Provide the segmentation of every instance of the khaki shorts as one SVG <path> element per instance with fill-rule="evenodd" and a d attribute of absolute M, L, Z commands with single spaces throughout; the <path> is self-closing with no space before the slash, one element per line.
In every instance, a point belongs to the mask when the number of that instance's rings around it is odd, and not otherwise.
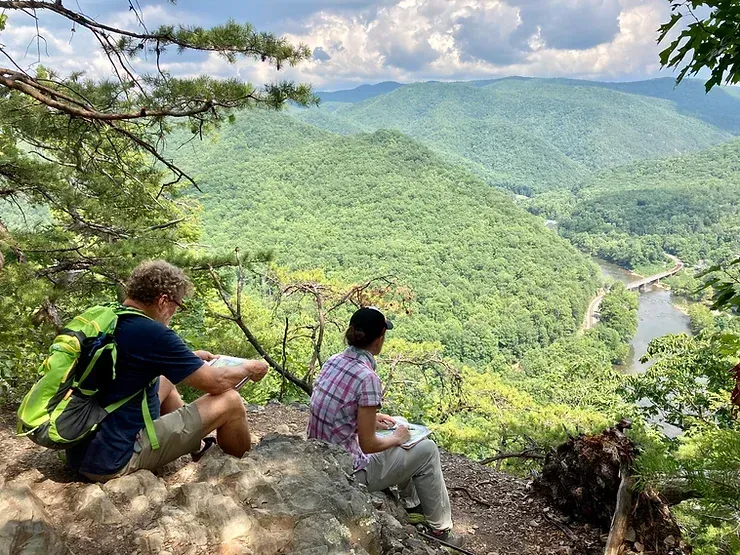
<path fill-rule="evenodd" d="M 134 447 L 134 453 L 126 466 L 116 473 L 105 476 L 83 473 L 88 478 L 97 482 L 104 482 L 144 469 L 153 471 L 184 455 L 199 451 L 201 444 L 202 434 L 202 423 L 200 415 L 195 404 L 191 403 L 182 407 L 176 411 L 163 416 L 153 422 L 160 449 L 153 450 L 146 429 L 139 430 Z"/>

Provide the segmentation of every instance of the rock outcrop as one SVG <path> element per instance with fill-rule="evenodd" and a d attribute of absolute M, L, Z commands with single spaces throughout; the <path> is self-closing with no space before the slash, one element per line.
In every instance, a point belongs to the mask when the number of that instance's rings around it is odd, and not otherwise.
<path fill-rule="evenodd" d="M 204 554 L 235 555 L 285 553 L 308 555 L 357 554 L 430 554 L 439 552 L 418 539 L 415 528 L 401 525 L 403 511 L 390 496 L 369 493 L 352 478 L 352 461 L 342 448 L 315 441 L 273 434 L 264 438 L 252 452 L 240 460 L 224 454 L 214 446 L 198 464 L 188 463 L 162 478 L 144 470 L 103 484 L 79 484 L 38 483 L 33 490 L 26 486 L 15 487 L 10 481 L 0 494 L 0 552 L 16 555 L 110 553 L 136 553 L 140 555 L 189 555 Z"/>

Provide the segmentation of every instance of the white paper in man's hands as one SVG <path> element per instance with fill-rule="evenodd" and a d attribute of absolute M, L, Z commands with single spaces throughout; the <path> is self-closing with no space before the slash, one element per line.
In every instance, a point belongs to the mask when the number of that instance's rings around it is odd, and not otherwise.
<path fill-rule="evenodd" d="M 207 364 L 213 367 L 222 367 L 239 366 L 247 362 L 247 359 L 246 359 L 221 355 L 217 358 L 207 362 Z M 234 386 L 234 390 L 239 390 L 250 380 L 250 376 L 247 376 Z"/>

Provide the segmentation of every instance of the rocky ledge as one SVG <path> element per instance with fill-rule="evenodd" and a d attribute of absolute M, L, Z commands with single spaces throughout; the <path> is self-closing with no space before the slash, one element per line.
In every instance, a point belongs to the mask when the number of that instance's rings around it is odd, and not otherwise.
<path fill-rule="evenodd" d="M 254 450 L 241 460 L 226 455 L 215 446 L 199 462 L 182 465 L 164 479 L 144 470 L 100 485 L 44 480 L 30 484 L 11 479 L 0 491 L 0 553 L 18 555 L 77 555 L 119 553 L 146 555 L 188 555 L 207 554 L 232 555 L 292 553 L 305 555 L 358 554 L 432 554 L 440 552 L 420 539 L 412 526 L 402 525 L 404 512 L 390 495 L 370 493 L 351 476 L 352 461 L 343 449 L 316 441 L 306 441 L 299 437 L 274 434 L 264 437 Z"/>

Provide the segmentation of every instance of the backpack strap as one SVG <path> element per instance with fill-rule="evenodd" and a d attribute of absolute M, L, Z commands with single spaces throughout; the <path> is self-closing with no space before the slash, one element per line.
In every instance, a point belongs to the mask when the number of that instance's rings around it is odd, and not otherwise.
<path fill-rule="evenodd" d="M 138 309 L 121 304 L 118 304 L 113 308 L 117 315 L 133 315 L 142 316 L 151 320 L 152 318 L 147 315 L 142 311 Z"/>
<path fill-rule="evenodd" d="M 146 388 L 140 392 L 137 392 L 106 407 L 105 406 L 105 411 L 109 414 L 113 412 L 128 402 L 141 393 L 142 393 L 142 413 L 148 438 L 149 438 L 152 449 L 156 451 L 160 447 L 149 408 L 148 403 L 147 388 Z"/>
<path fill-rule="evenodd" d="M 158 450 L 160 447 L 154 426 L 153 420 L 150 413 L 148 403 L 146 388 L 143 393 L 142 404 L 142 412 L 146 430 L 151 446 L 153 450 Z"/>
<path fill-rule="evenodd" d="M 147 389 L 157 381 L 156 377 L 147 387 L 141 391 L 142 395 L 142 400 L 141 409 L 147 435 L 153 450 L 159 449 L 160 447 L 149 408 L 148 402 Z M 118 305 L 115 310 L 117 315 L 128 315 L 141 316 L 151 320 L 150 317 L 140 310 L 123 305 Z M 115 410 L 135 397 L 139 392 L 115 404 L 116 406 L 111 410 Z M 114 359 L 114 370 L 116 361 Z M 115 380 L 115 369 L 113 377 Z"/>

